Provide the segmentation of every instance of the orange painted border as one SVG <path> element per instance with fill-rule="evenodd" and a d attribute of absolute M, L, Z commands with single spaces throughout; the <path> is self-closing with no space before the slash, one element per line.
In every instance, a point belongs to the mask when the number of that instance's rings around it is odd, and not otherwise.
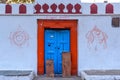
<path fill-rule="evenodd" d="M 44 74 L 44 31 L 47 27 L 48 30 L 49 28 L 56 29 L 70 29 L 70 45 L 71 59 L 72 63 L 71 61 L 71 74 L 73 75 L 77 75 L 78 67 L 78 63 L 77 65 L 78 61 L 77 63 L 78 58 L 77 55 L 78 57 L 77 50 L 77 22 L 79 21 L 75 20 L 37 20 L 38 26 L 37 33 L 38 31 L 37 35 L 38 33 L 37 38 L 38 45 L 37 48 L 38 46 L 37 53 L 37 61 L 38 61 L 37 65 L 37 69 L 38 75 L 40 75 Z"/>

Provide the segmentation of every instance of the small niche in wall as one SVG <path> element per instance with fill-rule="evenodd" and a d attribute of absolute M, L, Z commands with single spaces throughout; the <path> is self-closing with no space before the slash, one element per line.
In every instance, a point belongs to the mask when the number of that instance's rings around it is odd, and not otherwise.
<path fill-rule="evenodd" d="M 112 18 L 112 27 L 120 27 L 120 18 L 119 17 L 116 17 Z"/>

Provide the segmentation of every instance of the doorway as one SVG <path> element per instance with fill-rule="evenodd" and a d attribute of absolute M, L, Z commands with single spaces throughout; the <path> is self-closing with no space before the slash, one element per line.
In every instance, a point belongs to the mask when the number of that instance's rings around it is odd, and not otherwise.
<path fill-rule="evenodd" d="M 71 58 L 71 74 L 73 75 L 77 75 L 78 66 L 77 61 L 78 60 L 77 55 L 78 55 L 77 52 L 77 22 L 79 21 L 75 20 L 42 20 L 40 19 L 36 22 L 38 23 L 38 27 L 37 31 L 38 29 L 37 33 L 38 31 L 37 36 L 37 45 L 38 43 L 37 50 L 37 69 L 38 75 L 43 75 L 45 72 L 44 65 L 45 67 L 45 55 L 46 53 L 44 48 L 47 47 L 44 45 L 48 45 L 48 47 L 52 45 L 50 43 L 50 45 L 45 43 L 46 41 L 46 39 L 44 38 L 47 32 L 50 34 L 53 33 L 54 35 L 49 36 L 52 38 L 56 35 L 62 34 L 61 33 L 61 31 L 64 35 L 64 33 L 68 36 L 69 34 L 69 38 L 70 38 L 68 42 L 69 44 L 67 48 L 66 50 L 70 52 Z M 55 69 L 57 73 L 61 73 L 62 71 L 60 67 L 60 70 L 56 69 Z M 53 46 L 57 48 L 55 49 L 60 49 L 61 47 L 54 45 Z M 55 43 L 57 43 L 58 46 L 59 41 Z M 57 62 L 55 63 L 60 63 L 61 65 L 61 62 Z M 54 31 L 51 31 L 52 30 Z"/>

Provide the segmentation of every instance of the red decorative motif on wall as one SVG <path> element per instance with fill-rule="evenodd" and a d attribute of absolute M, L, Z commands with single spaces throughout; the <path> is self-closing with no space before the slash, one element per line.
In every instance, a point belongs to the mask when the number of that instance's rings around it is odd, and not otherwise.
<path fill-rule="evenodd" d="M 12 6 L 8 4 L 6 6 L 6 11 L 4 12 L 8 13 L 12 13 Z"/>
<path fill-rule="evenodd" d="M 100 29 L 95 26 L 95 27 L 86 34 L 86 36 L 89 46 L 90 49 L 94 49 L 96 52 L 99 48 L 106 49 L 107 47 L 107 41 L 108 37 L 105 32 L 101 31 Z"/>
<path fill-rule="evenodd" d="M 59 4 L 52 3 L 54 4 L 46 4 L 48 3 L 40 4 L 38 3 L 33 5 L 33 9 L 30 9 L 34 11 L 33 14 L 45 14 L 43 13 L 48 14 L 54 14 L 52 13 L 57 14 L 82 14 L 81 10 L 82 8 L 81 4 L 78 3 L 74 4 L 70 3 L 66 4 L 61 3 Z M 87 8 L 90 8 L 90 14 L 98 14 L 98 7 L 100 7 L 96 4 L 94 3 L 90 5 L 91 6 Z M 108 3 L 108 5 L 107 3 L 105 7 L 106 11 L 105 11 L 108 15 L 110 13 L 114 13 L 114 6 L 112 4 Z M 27 8 L 30 6 L 26 7 L 28 6 L 25 4 L 20 4 L 19 7 L 19 14 L 26 14 L 27 12 Z M 12 5 L 8 4 L 5 5 L 6 9 L 5 7 L 5 13 L 12 13 Z M 51 11 L 48 11 L 49 10 Z"/>
<path fill-rule="evenodd" d="M 77 3 L 77 4 L 74 5 L 70 3 L 66 5 L 62 4 L 62 3 L 58 5 L 54 3 L 51 5 L 49 5 L 45 3 L 46 4 L 40 5 L 41 4 L 37 4 L 33 7 L 35 8 L 35 13 L 34 11 L 35 14 L 42 13 L 47 13 L 51 14 L 49 13 L 60 14 L 81 14 L 80 9 L 81 11 L 81 5 Z M 49 9 L 53 10 L 50 12 L 47 10 Z M 67 10 L 67 12 L 64 11 L 65 7 Z M 58 7 L 59 11 L 57 12 L 56 10 Z M 73 9 L 75 9 L 75 12 L 73 12 Z M 41 10 L 42 8 L 43 12 Z"/>
<path fill-rule="evenodd" d="M 82 12 L 80 12 L 81 6 L 80 4 L 75 4 L 74 9 L 75 7 L 75 13 L 79 13 L 82 14 Z"/>
<path fill-rule="evenodd" d="M 35 14 L 36 14 L 40 13 L 41 7 L 41 5 L 40 4 L 36 4 L 34 7 L 36 11 Z"/>
<path fill-rule="evenodd" d="M 19 6 L 19 13 L 22 14 L 26 14 L 26 5 L 22 4 Z"/>
<path fill-rule="evenodd" d="M 42 7 L 43 9 L 43 13 L 48 13 L 49 5 L 45 3 Z"/>
<path fill-rule="evenodd" d="M 93 14 L 97 14 L 97 5 L 96 4 L 92 4 L 90 7 L 91 12 L 89 13 Z"/>
<path fill-rule="evenodd" d="M 60 13 L 64 13 L 65 5 L 61 3 L 58 7 L 60 11 L 58 12 Z"/>
<path fill-rule="evenodd" d="M 73 5 L 72 4 L 68 4 L 67 7 L 68 13 L 72 13 L 73 7 Z"/>
<path fill-rule="evenodd" d="M 113 5 L 109 3 L 109 4 L 106 5 L 106 13 L 113 13 Z"/>
<path fill-rule="evenodd" d="M 56 13 L 57 5 L 55 3 L 51 5 L 52 13 Z"/>
<path fill-rule="evenodd" d="M 20 27 L 15 31 L 10 33 L 10 37 L 9 37 L 12 44 L 17 45 L 15 46 L 21 47 L 27 44 L 28 45 L 29 36 L 27 32 L 26 32 Z"/>

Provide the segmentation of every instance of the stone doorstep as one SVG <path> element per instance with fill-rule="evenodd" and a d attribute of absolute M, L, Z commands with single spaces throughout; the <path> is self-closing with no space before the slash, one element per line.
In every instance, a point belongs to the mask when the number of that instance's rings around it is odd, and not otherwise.
<path fill-rule="evenodd" d="M 28 70 L 0 70 L 0 80 L 33 80 L 34 76 L 33 71 L 28 71 L 30 70 L 26 71 Z"/>
<path fill-rule="evenodd" d="M 81 72 L 81 76 L 82 80 L 120 80 L 120 70 L 86 70 Z"/>
<path fill-rule="evenodd" d="M 77 76 L 65 77 L 60 76 L 56 76 L 51 78 L 52 77 L 47 77 L 44 75 L 40 76 L 38 76 L 33 80 L 81 80 L 81 78 Z"/>

